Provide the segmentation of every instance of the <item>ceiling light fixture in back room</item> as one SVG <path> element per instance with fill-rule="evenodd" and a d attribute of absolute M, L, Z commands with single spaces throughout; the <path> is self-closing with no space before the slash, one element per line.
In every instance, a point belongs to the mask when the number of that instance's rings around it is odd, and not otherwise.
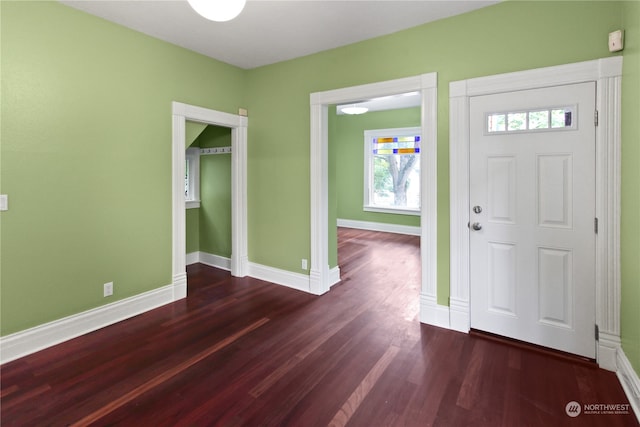
<path fill-rule="evenodd" d="M 191 7 L 199 14 L 209 20 L 219 22 L 224 22 L 232 20 L 241 13 L 246 3 L 246 0 L 187 0 Z"/>
<path fill-rule="evenodd" d="M 351 104 L 351 105 L 343 107 L 340 110 L 342 113 L 352 115 L 357 115 L 366 113 L 369 109 L 367 107 L 359 106 L 354 105 L 356 104 Z"/>

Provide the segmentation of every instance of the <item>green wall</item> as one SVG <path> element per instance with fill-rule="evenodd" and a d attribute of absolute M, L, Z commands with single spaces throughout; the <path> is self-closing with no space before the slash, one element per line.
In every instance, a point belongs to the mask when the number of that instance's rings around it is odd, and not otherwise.
<path fill-rule="evenodd" d="M 192 253 L 200 251 L 200 208 L 191 208 L 185 210 L 186 232 L 185 239 L 186 237 L 186 254 Z"/>
<path fill-rule="evenodd" d="M 201 155 L 200 160 L 200 180 L 201 206 L 199 210 L 200 236 L 200 251 L 228 258 L 231 258 L 231 154 L 218 154 L 216 155 Z M 231 146 L 231 129 L 213 126 L 208 126 L 198 139 L 201 148 L 214 147 L 224 147 Z"/>
<path fill-rule="evenodd" d="M 640 174 L 640 100 L 640 3 L 633 1 L 624 2 L 623 13 L 625 37 L 622 96 L 622 154 L 621 249 L 621 269 L 622 295 L 621 318 L 622 344 L 626 355 L 634 367 L 635 371 L 640 374 Z"/>
<path fill-rule="evenodd" d="M 54 2 L 1 2 L 1 143 L 1 192 L 9 195 L 9 211 L 2 212 L 1 271 L 1 335 L 6 335 L 172 283 L 171 259 L 171 101 L 178 101 L 232 113 L 243 104 L 245 71 L 133 31 Z M 103 298 L 103 283 L 114 281 L 114 297 Z"/>
<path fill-rule="evenodd" d="M 185 125 L 185 145 L 187 148 L 191 146 L 197 146 L 197 144 L 193 145 L 200 134 L 207 128 L 207 124 L 196 122 L 186 120 Z"/>

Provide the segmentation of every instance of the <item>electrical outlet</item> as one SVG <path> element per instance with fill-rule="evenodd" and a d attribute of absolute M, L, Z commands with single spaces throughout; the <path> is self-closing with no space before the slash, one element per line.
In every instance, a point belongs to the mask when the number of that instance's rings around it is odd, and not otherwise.
<path fill-rule="evenodd" d="M 104 297 L 107 297 L 113 295 L 113 282 L 108 282 L 110 283 L 105 283 L 103 288 L 104 290 Z"/>
<path fill-rule="evenodd" d="M 302 259 L 301 263 L 301 267 L 303 270 L 307 270 L 307 267 L 308 263 L 307 259 Z"/>

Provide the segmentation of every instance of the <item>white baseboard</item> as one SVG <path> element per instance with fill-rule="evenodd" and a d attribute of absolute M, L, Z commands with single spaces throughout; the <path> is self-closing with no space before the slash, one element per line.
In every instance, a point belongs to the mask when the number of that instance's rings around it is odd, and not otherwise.
<path fill-rule="evenodd" d="M 449 307 L 445 306 L 439 305 L 434 297 L 422 294 L 420 296 L 420 322 L 431 325 L 449 329 L 450 328 Z"/>
<path fill-rule="evenodd" d="M 372 231 L 390 232 L 391 233 L 419 236 L 421 235 L 421 228 L 414 226 L 399 225 L 383 223 L 373 222 L 342 219 L 337 219 L 337 226 L 349 228 L 362 229 Z"/>
<path fill-rule="evenodd" d="M 458 300 L 454 298 L 450 298 L 450 328 L 457 331 L 461 332 L 468 333 L 470 329 L 470 320 L 469 305 L 468 301 Z"/>
<path fill-rule="evenodd" d="M 600 331 L 597 343 L 597 361 L 600 368 L 615 372 L 617 371 L 618 367 L 617 355 L 621 349 L 621 341 L 619 336 Z"/>
<path fill-rule="evenodd" d="M 340 282 L 341 280 L 340 270 L 339 266 L 332 268 L 331 270 L 330 268 L 329 275 L 329 287 L 331 287 Z"/>
<path fill-rule="evenodd" d="M 304 274 L 296 273 L 271 267 L 249 262 L 248 265 L 248 276 L 280 285 L 310 293 L 310 276 Z M 231 259 L 203 252 L 194 252 L 186 256 L 194 262 L 191 263 L 201 263 L 213 267 L 229 271 L 231 270 Z M 329 275 L 330 285 L 340 282 L 340 272 L 339 267 L 330 270 Z"/>
<path fill-rule="evenodd" d="M 625 354 L 621 347 L 617 352 L 617 369 L 616 373 L 634 412 L 639 422 L 640 422 L 640 379 Z"/>
<path fill-rule="evenodd" d="M 195 264 L 200 262 L 200 252 L 193 252 L 191 253 L 187 253 L 186 256 L 185 261 L 186 265 L 190 265 Z"/>
<path fill-rule="evenodd" d="M 199 252 L 199 262 L 204 264 L 210 266 L 229 271 L 231 270 L 231 259 L 229 258 L 203 252 Z"/>
<path fill-rule="evenodd" d="M 156 289 L 103 306 L 70 316 L 9 335 L 0 338 L 0 363 L 5 363 L 88 333 L 164 305 L 174 301 L 174 285 L 170 285 Z"/>
<path fill-rule="evenodd" d="M 192 265 L 190 264 L 201 263 L 213 267 L 229 271 L 231 270 L 231 260 L 230 258 L 199 251 L 201 252 L 193 252 L 186 255 L 186 265 Z"/>
<path fill-rule="evenodd" d="M 248 275 L 255 278 L 306 292 L 310 292 L 310 276 L 266 266 L 249 262 L 249 268 Z"/>

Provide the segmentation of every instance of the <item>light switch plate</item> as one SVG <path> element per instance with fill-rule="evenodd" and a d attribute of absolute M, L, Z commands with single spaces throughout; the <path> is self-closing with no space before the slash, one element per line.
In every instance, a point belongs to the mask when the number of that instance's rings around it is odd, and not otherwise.
<path fill-rule="evenodd" d="M 8 209 L 8 196 L 9 195 L 3 194 L 1 195 L 0 196 L 0 211 L 7 211 Z"/>
<path fill-rule="evenodd" d="M 619 30 L 609 33 L 609 37 L 608 41 L 609 49 L 610 52 L 615 52 L 623 50 L 623 32 L 622 30 Z"/>

